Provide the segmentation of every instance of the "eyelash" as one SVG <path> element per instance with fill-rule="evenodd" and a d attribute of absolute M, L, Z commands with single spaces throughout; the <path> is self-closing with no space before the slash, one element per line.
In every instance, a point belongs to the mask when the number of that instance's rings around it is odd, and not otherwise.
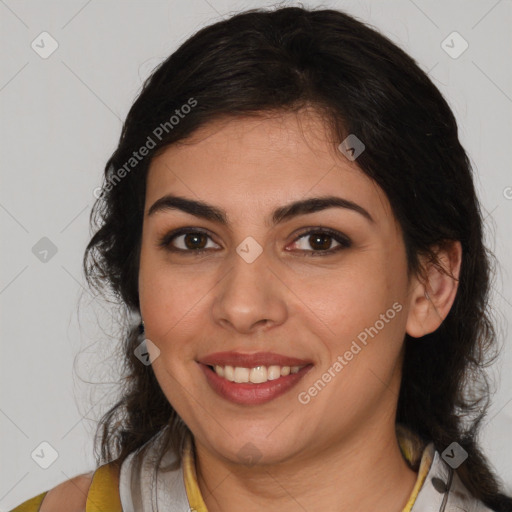
<path fill-rule="evenodd" d="M 322 250 L 302 250 L 306 256 L 326 256 L 331 255 L 339 251 L 350 247 L 352 243 L 350 239 L 344 235 L 334 230 L 327 228 L 314 228 L 307 231 L 300 233 L 292 243 L 295 243 L 302 238 L 316 234 L 328 235 L 341 245 L 332 249 Z M 166 234 L 158 240 L 158 246 L 162 247 L 169 252 L 186 254 L 191 253 L 194 255 L 200 255 L 213 249 L 190 249 L 188 250 L 175 248 L 170 245 L 173 240 L 179 236 L 189 234 L 203 234 L 211 239 L 210 235 L 205 231 L 193 228 L 185 227 Z"/>

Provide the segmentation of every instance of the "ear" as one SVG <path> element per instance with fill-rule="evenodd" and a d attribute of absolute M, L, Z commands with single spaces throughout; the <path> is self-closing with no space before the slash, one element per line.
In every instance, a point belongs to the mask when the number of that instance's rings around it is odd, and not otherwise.
<path fill-rule="evenodd" d="M 433 251 L 437 254 L 438 262 L 437 266 L 430 261 L 421 261 L 425 277 L 415 277 L 411 282 L 411 289 L 409 301 L 409 308 L 406 326 L 406 332 L 411 336 L 417 338 L 433 332 L 439 327 L 449 313 L 456 296 L 462 258 L 462 248 L 459 241 L 446 241 L 442 248 L 436 247 Z"/>

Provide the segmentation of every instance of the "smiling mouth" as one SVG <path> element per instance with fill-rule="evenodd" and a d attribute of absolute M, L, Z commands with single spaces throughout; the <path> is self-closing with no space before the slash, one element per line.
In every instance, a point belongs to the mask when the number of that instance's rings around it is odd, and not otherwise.
<path fill-rule="evenodd" d="M 293 366 L 281 366 L 277 365 L 265 366 L 261 365 L 251 368 L 226 365 L 227 366 L 213 365 L 206 365 L 220 377 L 228 381 L 236 383 L 246 383 L 259 384 L 285 377 L 291 374 L 296 374 L 303 368 L 309 365 Z"/>
<path fill-rule="evenodd" d="M 218 395 L 228 401 L 235 404 L 249 406 L 261 405 L 271 401 L 285 394 L 295 387 L 313 367 L 313 363 L 299 366 L 284 366 L 274 365 L 266 366 L 260 365 L 251 367 L 223 366 L 198 363 L 211 389 Z"/>

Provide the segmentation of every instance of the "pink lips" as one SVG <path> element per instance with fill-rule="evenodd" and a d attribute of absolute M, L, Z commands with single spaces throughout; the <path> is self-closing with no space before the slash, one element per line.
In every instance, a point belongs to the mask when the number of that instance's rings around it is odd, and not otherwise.
<path fill-rule="evenodd" d="M 230 402 L 241 405 L 259 405 L 270 401 L 282 395 L 292 389 L 309 371 L 313 366 L 310 361 L 267 352 L 260 352 L 252 354 L 245 354 L 237 352 L 218 352 L 200 359 L 199 365 L 208 383 L 214 392 Z M 220 376 L 210 367 L 215 365 L 251 368 L 258 366 L 305 366 L 295 373 L 262 383 L 240 383 L 232 382 Z"/>

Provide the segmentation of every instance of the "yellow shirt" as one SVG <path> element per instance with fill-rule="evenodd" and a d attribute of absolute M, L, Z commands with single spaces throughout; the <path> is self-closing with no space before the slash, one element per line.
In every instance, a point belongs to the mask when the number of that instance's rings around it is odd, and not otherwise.
<path fill-rule="evenodd" d="M 87 497 L 86 512 L 122 512 L 122 508 L 119 493 L 119 475 L 112 462 L 101 466 L 95 471 Z M 427 449 L 413 433 L 397 424 L 397 436 L 402 454 L 412 468 L 418 471 L 417 480 L 407 503 L 401 512 L 411 512 L 413 505 L 429 471 L 433 457 L 433 449 Z M 198 485 L 195 467 L 194 452 L 191 438 L 187 437 L 183 452 L 183 469 L 185 488 L 190 506 L 191 512 L 208 512 Z M 14 508 L 11 512 L 38 512 L 48 490 Z"/>

